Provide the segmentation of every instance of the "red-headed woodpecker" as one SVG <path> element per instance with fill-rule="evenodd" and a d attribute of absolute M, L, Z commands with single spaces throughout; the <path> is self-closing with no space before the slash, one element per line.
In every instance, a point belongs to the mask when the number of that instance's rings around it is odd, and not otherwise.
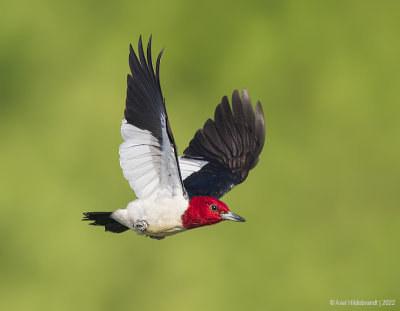
<path fill-rule="evenodd" d="M 228 207 L 218 199 L 246 179 L 250 170 L 256 166 L 265 141 L 265 121 L 261 103 L 258 101 L 254 110 L 247 90 L 243 88 L 241 98 L 237 89 L 232 94 L 232 110 L 228 99 L 225 95 L 215 111 L 214 120 L 208 119 L 203 128 L 197 131 L 182 156 L 178 157 L 177 151 L 166 111 L 164 98 L 160 86 L 159 71 L 162 52 L 158 55 L 154 71 L 151 52 L 151 36 L 148 44 L 146 58 L 143 49 L 141 36 L 138 43 L 138 58 L 130 45 L 129 65 L 132 75 L 128 74 L 126 105 L 121 130 L 124 141 L 119 148 L 120 162 L 124 175 L 138 199 L 128 204 L 127 208 L 109 212 L 86 212 L 84 220 L 93 220 L 92 225 L 104 226 L 106 231 L 120 233 L 130 229 L 140 235 L 145 235 L 157 239 L 198 227 L 215 224 L 225 220 L 244 222 L 243 218 L 230 211 Z"/>

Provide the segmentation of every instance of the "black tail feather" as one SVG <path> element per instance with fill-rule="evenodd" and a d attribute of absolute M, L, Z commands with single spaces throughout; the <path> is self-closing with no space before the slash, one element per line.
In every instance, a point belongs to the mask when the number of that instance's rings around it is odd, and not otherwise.
<path fill-rule="evenodd" d="M 107 231 L 115 233 L 121 233 L 127 230 L 129 230 L 129 228 L 121 224 L 109 216 L 113 213 L 111 212 L 88 212 L 83 214 L 85 217 L 81 220 L 85 221 L 89 221 L 93 220 L 94 222 L 90 223 L 90 225 L 100 226 L 104 226 L 105 227 L 105 231 Z"/>

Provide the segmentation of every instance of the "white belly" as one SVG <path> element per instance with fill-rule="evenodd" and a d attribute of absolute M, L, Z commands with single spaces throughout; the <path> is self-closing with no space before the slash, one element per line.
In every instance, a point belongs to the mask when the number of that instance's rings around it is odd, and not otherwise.
<path fill-rule="evenodd" d="M 127 208 L 118 210 L 113 213 L 111 217 L 139 234 L 142 234 L 161 237 L 178 233 L 186 230 L 182 225 L 182 216 L 186 210 L 189 202 L 181 196 L 172 198 L 164 196 L 162 197 L 153 197 L 143 200 L 138 199 L 128 204 Z M 146 221 L 148 226 L 145 232 L 138 230 L 134 223 L 141 220 Z"/>

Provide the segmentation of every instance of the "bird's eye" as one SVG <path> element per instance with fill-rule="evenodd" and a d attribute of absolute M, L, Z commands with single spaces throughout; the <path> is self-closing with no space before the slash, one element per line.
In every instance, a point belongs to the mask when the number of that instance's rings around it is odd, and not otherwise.
<path fill-rule="evenodd" d="M 213 204 L 213 205 L 210 206 L 210 209 L 213 211 L 217 211 L 218 210 L 218 206 Z"/>

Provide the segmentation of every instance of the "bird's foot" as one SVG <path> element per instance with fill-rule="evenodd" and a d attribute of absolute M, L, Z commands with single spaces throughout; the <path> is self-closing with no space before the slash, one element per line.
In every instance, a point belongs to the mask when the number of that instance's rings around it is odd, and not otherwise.
<path fill-rule="evenodd" d="M 148 227 L 148 223 L 144 220 L 137 220 L 135 223 L 135 228 L 136 228 L 142 232 L 145 232 L 146 231 Z"/>
<path fill-rule="evenodd" d="M 149 237 L 153 239 L 160 240 L 164 239 L 165 237 L 152 236 L 146 235 L 146 237 Z"/>

